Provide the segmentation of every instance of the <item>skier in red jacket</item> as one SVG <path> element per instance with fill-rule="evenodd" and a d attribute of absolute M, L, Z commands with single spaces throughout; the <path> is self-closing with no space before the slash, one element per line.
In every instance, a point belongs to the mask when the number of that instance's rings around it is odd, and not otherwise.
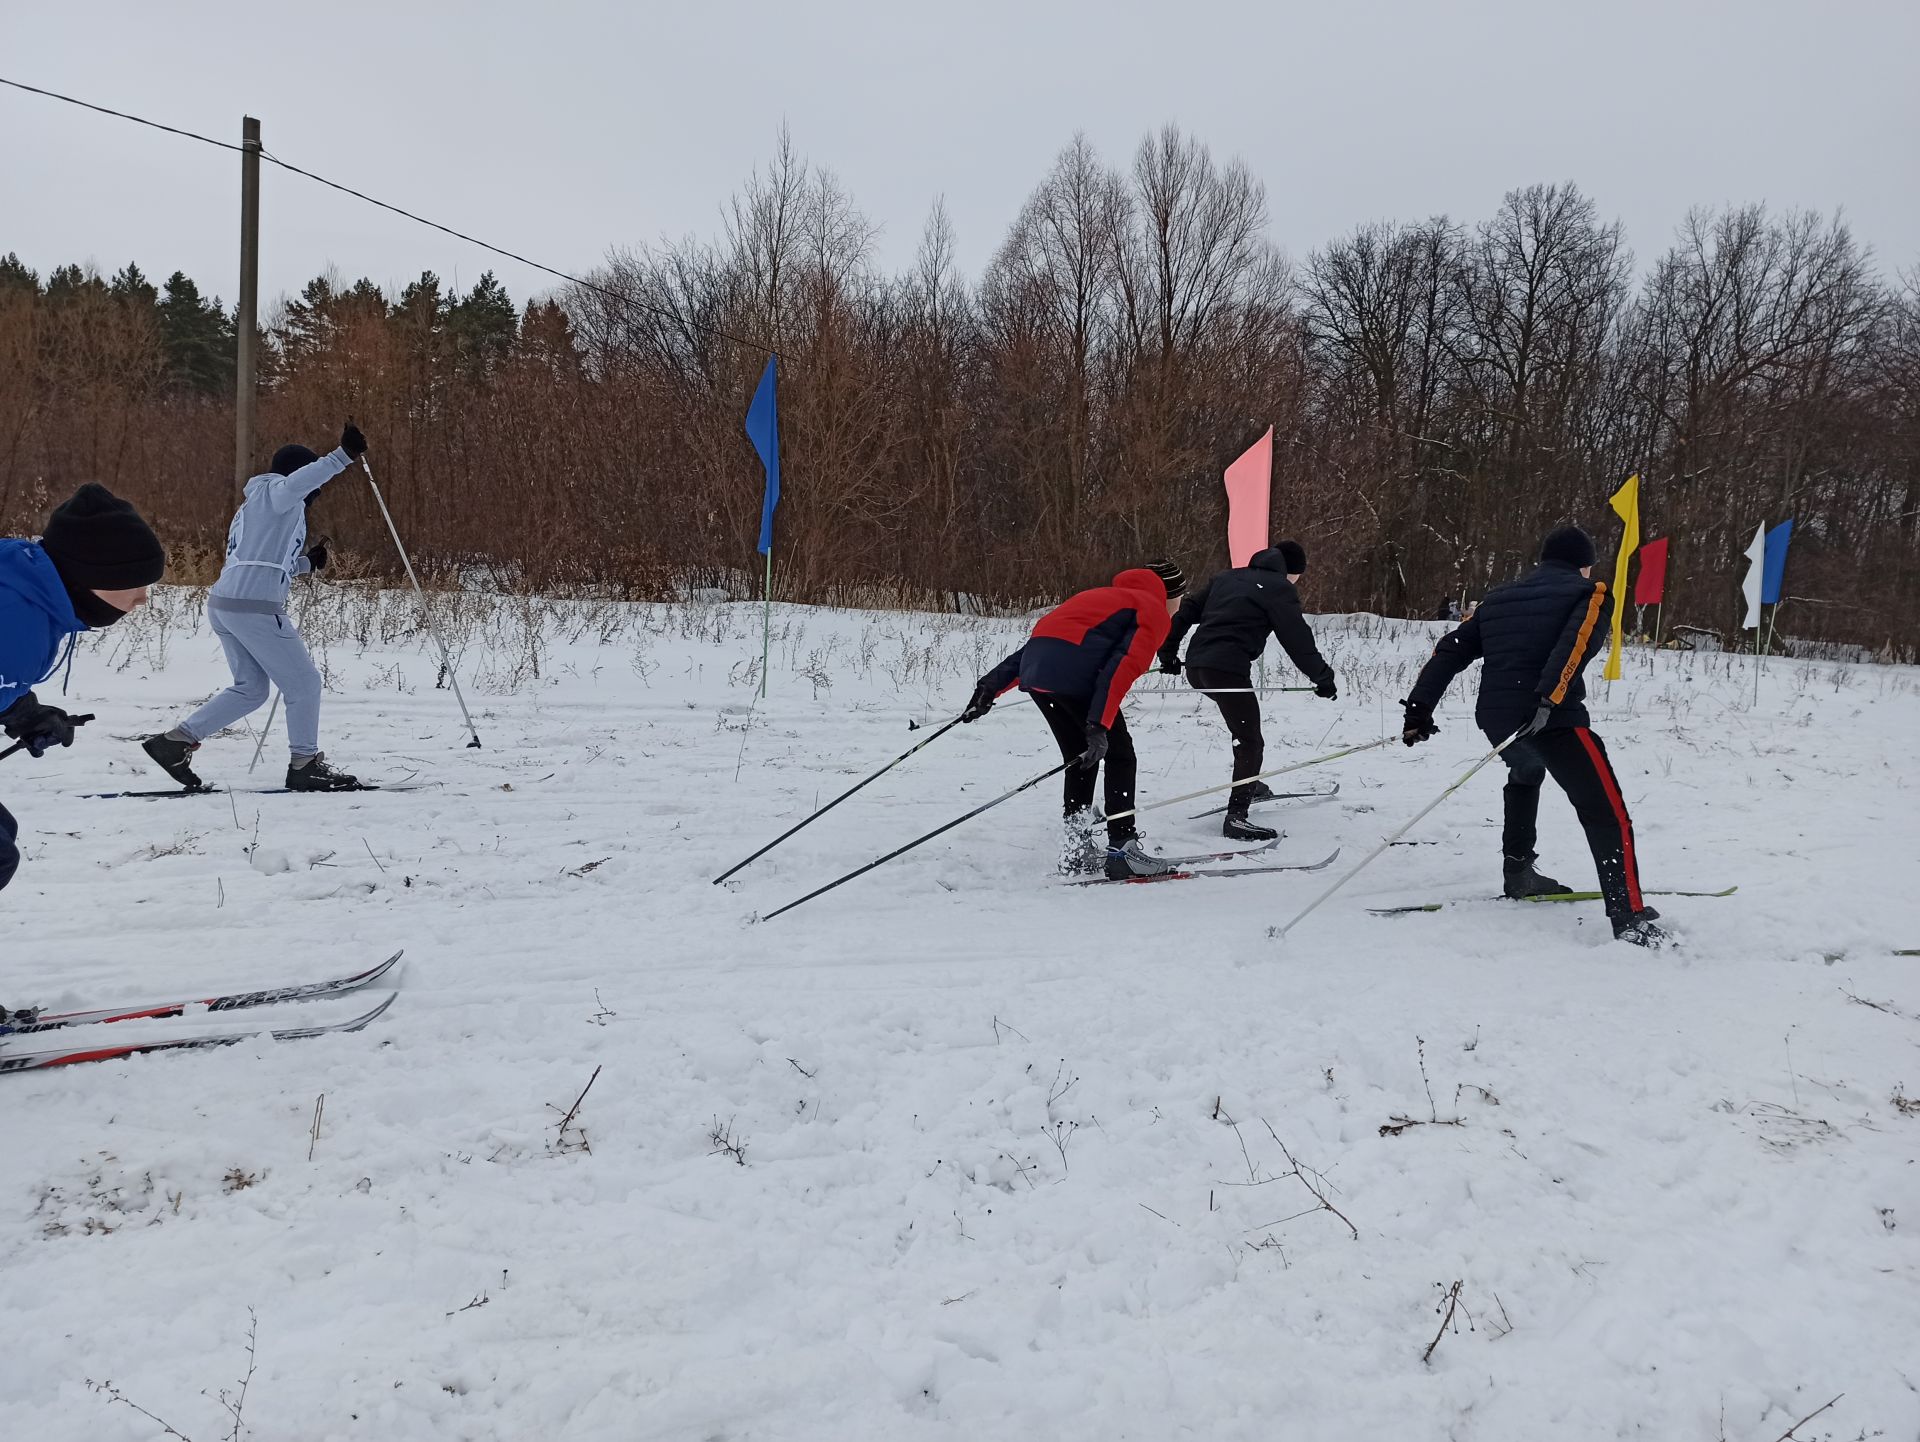
<path fill-rule="evenodd" d="M 1130 686 L 1150 667 L 1168 635 L 1173 609 L 1186 588 L 1184 572 L 1171 562 L 1119 572 L 1111 585 L 1081 592 L 1040 619 L 1028 641 L 980 680 L 961 719 L 969 724 L 988 713 L 998 696 L 1016 685 L 1031 696 L 1052 729 L 1064 760 L 1075 762 L 1064 774 L 1064 813 L 1068 828 L 1061 869 L 1071 872 L 1103 871 L 1111 879 L 1160 874 L 1171 868 L 1141 850 L 1132 816 L 1108 823 L 1104 858 L 1092 835 L 1097 816 L 1091 811 L 1096 770 L 1105 762 L 1105 803 L 1108 814 L 1133 810 L 1138 761 L 1120 707 Z"/>

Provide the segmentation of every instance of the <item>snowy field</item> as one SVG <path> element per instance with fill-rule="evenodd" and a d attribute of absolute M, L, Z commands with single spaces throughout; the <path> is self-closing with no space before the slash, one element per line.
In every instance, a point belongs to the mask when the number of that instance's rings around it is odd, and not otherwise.
<path fill-rule="evenodd" d="M 320 978 L 406 950 L 396 1006 L 365 1032 L 0 1077 L 0 1386 L 7 1438 L 123 1442 L 184 1438 L 357 1439 L 1459 1439 L 1771 1442 L 1836 1396 L 1795 1438 L 1920 1436 L 1920 984 L 1916 767 L 1920 671 L 1772 660 L 1755 703 L 1750 660 L 1639 651 L 1593 706 L 1634 810 L 1647 886 L 1740 892 L 1661 905 L 1684 945 L 1658 954 L 1613 944 L 1598 906 L 1498 904 L 1497 765 L 1280 944 L 1266 935 L 1484 751 L 1458 685 L 1429 746 L 1381 748 L 1292 779 L 1343 786 L 1336 799 L 1274 808 L 1288 861 L 1344 853 L 1329 872 L 1072 890 L 1054 880 L 1055 782 L 777 921 L 752 919 L 1053 764 L 1045 726 L 1019 697 L 935 744 L 721 888 L 711 878 L 951 715 L 1021 622 L 777 608 L 770 698 L 755 704 L 760 616 L 753 606 L 569 607 L 463 598 L 449 613 L 485 750 L 470 750 L 406 600 L 332 594 L 311 628 L 326 643 L 328 756 L 366 779 L 427 783 L 407 794 L 276 796 L 282 737 L 250 779 L 248 735 L 214 739 L 196 765 L 233 796 L 83 801 L 75 793 L 165 784 L 134 747 L 225 682 L 193 595 L 81 649 L 66 704 L 100 714 L 72 750 L 0 769 L 29 860 L 0 903 L 0 1001 L 78 1007 Z M 1277 696 L 1268 707 L 1269 766 L 1382 736 L 1438 627 L 1333 617 L 1319 624 L 1343 697 Z M 1147 802 L 1226 779 L 1227 736 L 1205 701 L 1141 695 L 1130 703 Z M 1542 808 L 1544 870 L 1593 884 L 1572 812 L 1550 786 Z M 1150 845 L 1174 853 L 1221 845 L 1197 802 L 1147 817 Z M 303 1023 L 364 1010 L 357 998 L 197 1024 Z M 1367 907 L 1446 899 L 1442 912 L 1380 918 Z"/>

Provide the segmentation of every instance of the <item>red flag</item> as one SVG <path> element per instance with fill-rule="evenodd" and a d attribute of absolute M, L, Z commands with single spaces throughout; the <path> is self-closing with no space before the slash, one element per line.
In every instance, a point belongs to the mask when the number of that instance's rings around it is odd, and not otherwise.
<path fill-rule="evenodd" d="M 1261 439 L 1225 469 L 1224 482 L 1228 497 L 1228 532 L 1230 565 L 1237 567 L 1246 566 L 1255 553 L 1268 547 L 1273 438 L 1271 425 Z"/>
<path fill-rule="evenodd" d="M 1633 603 L 1640 606 L 1661 604 L 1663 598 L 1668 556 L 1668 538 L 1643 544 L 1640 550 L 1640 569 L 1633 587 Z"/>

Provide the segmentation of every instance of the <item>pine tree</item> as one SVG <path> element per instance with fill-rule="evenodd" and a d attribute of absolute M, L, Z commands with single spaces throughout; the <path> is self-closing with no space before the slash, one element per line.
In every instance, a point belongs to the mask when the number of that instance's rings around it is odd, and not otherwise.
<path fill-rule="evenodd" d="M 24 292 L 36 298 L 41 294 L 37 273 L 23 264 L 15 253 L 11 252 L 0 258 L 0 293 Z"/>
<path fill-rule="evenodd" d="M 84 271 L 77 265 L 70 264 L 53 270 L 49 275 L 45 291 L 46 300 L 52 305 L 64 305 L 83 299 L 97 299 L 107 294 L 107 287 L 97 274 Z"/>
<path fill-rule="evenodd" d="M 530 300 L 523 316 L 514 353 L 516 363 L 537 369 L 553 380 L 564 381 L 578 378 L 582 370 L 580 353 L 571 324 L 563 308 L 555 301 L 534 302 Z"/>
<path fill-rule="evenodd" d="M 233 321 L 224 311 L 217 300 L 203 301 L 193 280 L 177 270 L 166 282 L 164 299 L 157 306 L 161 341 L 165 354 L 168 383 L 176 389 L 202 395 L 221 395 L 233 384 L 236 359 L 236 334 Z"/>
<path fill-rule="evenodd" d="M 131 262 L 112 277 L 109 288 L 110 295 L 134 311 L 152 309 L 158 302 L 158 291 L 140 270 L 137 264 Z"/>
<path fill-rule="evenodd" d="M 517 329 L 517 312 L 510 298 L 491 271 L 487 271 L 464 299 L 451 304 L 447 314 L 447 332 L 457 373 L 466 379 L 483 380 L 491 375 L 513 350 Z"/>

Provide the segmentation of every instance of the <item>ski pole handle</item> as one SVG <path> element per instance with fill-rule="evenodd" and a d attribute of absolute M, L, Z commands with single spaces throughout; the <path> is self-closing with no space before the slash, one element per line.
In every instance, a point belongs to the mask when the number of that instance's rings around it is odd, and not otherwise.
<path fill-rule="evenodd" d="M 12 745 L 0 751 L 0 761 L 19 751 L 27 750 L 38 759 L 43 753 L 44 748 L 35 751 L 32 744 L 34 738 L 28 738 L 16 742 Z M 93 713 L 68 716 L 69 724 L 77 728 L 97 718 Z"/>

